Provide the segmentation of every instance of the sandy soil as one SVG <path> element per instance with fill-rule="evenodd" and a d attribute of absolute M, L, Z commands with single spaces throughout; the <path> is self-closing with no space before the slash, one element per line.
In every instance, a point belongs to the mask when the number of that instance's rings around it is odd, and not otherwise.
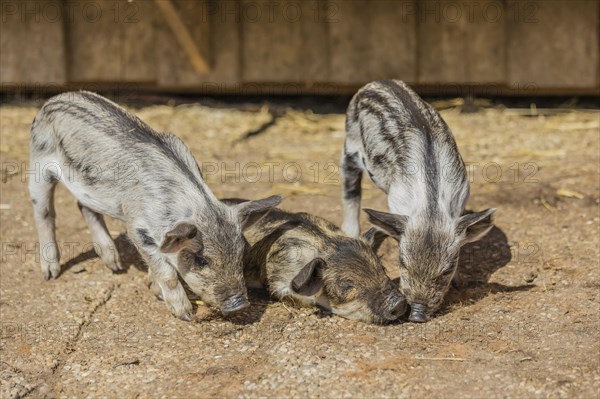
<path fill-rule="evenodd" d="M 531 117 L 516 109 L 488 108 L 472 114 L 462 114 L 454 107 L 441 112 L 454 132 L 473 181 L 469 209 L 498 208 L 495 228 L 484 240 L 464 249 L 459 270 L 464 284 L 460 290 L 452 290 L 442 311 L 427 324 L 400 323 L 382 327 L 337 318 L 313 309 L 294 309 L 272 300 L 262 292 L 251 292 L 252 308 L 227 320 L 199 304 L 195 322 L 177 321 L 146 287 L 144 266 L 124 235 L 124 224 L 113 220 L 107 221 L 128 271 L 114 276 L 95 255 L 88 233 L 74 200 L 62 187 L 57 190 L 57 235 L 63 254 L 63 272 L 56 281 L 44 282 L 36 260 L 36 234 L 27 189 L 28 131 L 37 107 L 23 104 L 0 106 L 0 121 L 2 169 L 0 227 L 2 249 L 0 268 L 0 396 L 5 397 L 256 397 L 260 396 L 343 397 L 596 397 L 600 394 L 599 221 L 599 188 L 600 113 L 582 110 Z M 309 211 L 340 224 L 341 212 L 338 159 L 343 139 L 343 114 L 322 114 L 304 110 L 280 109 L 274 121 L 266 107 L 209 107 L 198 105 L 159 105 L 134 110 L 154 128 L 176 132 L 192 149 L 217 196 L 256 198 L 276 193 L 284 195 L 283 209 Z M 365 180 L 363 206 L 385 210 L 385 196 Z M 394 243 L 386 242 L 381 252 L 392 276 L 396 275 Z"/>

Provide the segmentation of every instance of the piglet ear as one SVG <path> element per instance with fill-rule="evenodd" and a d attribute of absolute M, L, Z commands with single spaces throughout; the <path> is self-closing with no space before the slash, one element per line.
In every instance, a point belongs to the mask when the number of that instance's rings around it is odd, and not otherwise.
<path fill-rule="evenodd" d="M 408 216 L 377 211 L 370 209 L 363 209 L 367 214 L 370 222 L 381 230 L 386 234 L 398 240 L 404 232 L 405 227 L 408 220 Z"/>
<path fill-rule="evenodd" d="M 471 213 L 463 215 L 459 220 L 456 228 L 456 232 L 459 236 L 465 234 L 462 243 L 463 244 L 477 241 L 487 234 L 493 227 L 492 214 L 497 210 L 494 208 L 490 208 L 480 212 Z"/>
<path fill-rule="evenodd" d="M 196 226 L 187 222 L 179 222 L 173 229 L 166 233 L 165 237 L 160 247 L 160 251 L 164 253 L 174 253 L 179 251 L 188 241 L 196 236 L 198 232 L 198 230 Z"/>
<path fill-rule="evenodd" d="M 293 279 L 291 285 L 292 291 L 298 294 L 306 296 L 312 296 L 319 292 L 323 286 L 322 272 L 326 262 L 320 258 L 315 258 L 305 265 Z"/>
<path fill-rule="evenodd" d="M 243 202 L 235 206 L 237 210 L 239 222 L 242 226 L 242 229 L 248 228 L 273 208 L 280 204 L 282 200 L 282 196 L 276 195 L 270 197 L 258 200 Z"/>
<path fill-rule="evenodd" d="M 222 198 L 218 200 L 220 201 L 226 205 L 231 206 L 239 205 L 240 204 L 245 202 L 249 202 L 250 201 L 246 199 L 236 198 Z"/>
<path fill-rule="evenodd" d="M 372 227 L 366 232 L 362 235 L 362 239 L 370 246 L 376 254 L 383 241 L 388 237 L 388 235 L 376 227 Z"/>

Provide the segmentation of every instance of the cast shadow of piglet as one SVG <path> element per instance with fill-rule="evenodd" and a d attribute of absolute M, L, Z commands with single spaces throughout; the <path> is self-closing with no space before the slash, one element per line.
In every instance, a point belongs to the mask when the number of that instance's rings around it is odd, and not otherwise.
<path fill-rule="evenodd" d="M 138 270 L 146 273 L 148 268 L 137 249 L 125 234 L 120 234 L 114 241 L 118 251 L 123 270 L 115 273 L 118 274 L 126 273 L 132 267 Z M 257 292 L 249 292 L 249 299 L 252 305 L 251 307 L 240 312 L 231 315 L 226 318 L 234 324 L 250 324 L 259 321 L 266 309 L 268 299 Z M 100 257 L 93 245 L 89 245 L 85 251 L 70 259 L 61 266 L 61 275 L 78 265 L 89 260 Z M 182 283 L 194 308 L 194 313 L 197 313 L 199 297 L 191 291 L 185 282 L 179 277 Z M 203 319 L 210 319 L 222 317 L 220 312 L 211 309 Z M 84 268 L 79 268 L 73 273 L 81 273 L 87 270 Z M 106 266 L 105 268 L 107 273 L 111 272 Z M 148 289 L 148 296 L 153 294 Z"/>
<path fill-rule="evenodd" d="M 126 273 L 130 267 L 134 267 L 140 271 L 147 272 L 147 266 L 143 261 L 138 251 L 125 234 L 121 234 L 114 240 L 120 259 L 123 270 L 114 273 L 117 274 Z M 96 252 L 100 249 L 91 243 L 83 246 L 84 252 L 80 253 L 76 256 L 70 259 L 61 265 L 61 275 L 78 265 L 82 263 L 95 258 L 99 258 L 99 254 Z M 76 273 L 80 273 L 85 271 L 85 267 L 74 272 Z M 109 271 L 108 267 L 105 268 Z"/>
<path fill-rule="evenodd" d="M 491 293 L 506 292 L 517 292 L 530 290 L 535 285 L 529 284 L 511 286 L 489 281 L 491 276 L 498 270 L 510 262 L 512 258 L 512 253 L 505 234 L 499 227 L 493 227 L 488 234 L 479 241 L 465 245 L 461 250 L 457 272 L 458 278 L 458 285 L 450 290 L 446 298 L 446 310 L 453 305 L 458 303 L 465 304 L 472 304 L 482 299 Z"/>

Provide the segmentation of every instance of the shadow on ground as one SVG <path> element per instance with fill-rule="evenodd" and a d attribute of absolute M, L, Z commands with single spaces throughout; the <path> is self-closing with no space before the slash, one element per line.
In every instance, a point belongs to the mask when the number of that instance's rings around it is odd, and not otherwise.
<path fill-rule="evenodd" d="M 123 269 L 120 273 L 126 273 L 128 269 L 132 266 L 141 271 L 147 272 L 147 268 L 135 246 L 131 243 L 125 234 L 120 234 L 114 241 L 118 251 Z M 99 256 L 94 248 L 90 247 L 87 251 L 83 252 L 61 265 L 61 274 L 65 273 L 74 267 L 91 259 L 99 258 Z"/>
<path fill-rule="evenodd" d="M 228 320 L 235 324 L 243 325 L 256 323 L 261 319 L 267 307 L 272 301 L 265 291 L 258 290 L 249 291 L 249 299 L 252 305 L 250 308 L 235 314 L 228 316 Z M 148 269 L 137 249 L 128 238 L 126 234 L 120 234 L 114 241 L 118 251 L 123 269 L 118 274 L 126 273 L 132 267 L 147 274 Z M 90 249 L 65 262 L 61 267 L 61 275 L 78 265 L 95 258 L 99 258 L 99 256 L 94 248 Z M 199 305 L 197 303 L 201 298 L 190 290 L 186 283 L 179 277 L 182 283 L 194 308 L 194 312 L 197 312 Z M 220 312 L 211 309 L 203 318 L 205 320 L 218 318 L 222 317 Z M 147 293 L 151 295 L 150 289 Z M 81 269 L 78 273 L 86 269 Z"/>
<path fill-rule="evenodd" d="M 492 293 L 503 292 L 514 292 L 527 291 L 535 286 L 531 284 L 512 286 L 489 282 L 491 276 L 498 270 L 510 262 L 512 258 L 511 250 L 505 233 L 495 226 L 486 236 L 479 241 L 466 245 L 462 248 L 457 272 L 459 285 L 451 289 L 446 298 L 446 308 L 441 312 L 451 312 L 452 306 L 456 304 L 469 305 L 477 302 Z M 265 290 L 249 290 L 249 299 L 252 305 L 248 309 L 228 317 L 228 320 L 235 324 L 244 325 L 252 324 L 260 321 L 270 303 L 274 303 Z M 114 240 L 120 256 L 123 268 L 122 274 L 127 272 L 131 266 L 143 272 L 147 272 L 147 267 L 136 248 L 129 240 L 125 234 L 121 234 Z M 80 264 L 98 256 L 94 248 L 90 249 L 69 260 L 63 264 L 61 274 Z M 189 289 L 183 280 L 182 282 L 197 313 L 198 307 L 197 302 L 200 298 Z M 218 311 L 211 310 L 202 317 L 203 320 L 214 319 L 222 317 Z M 250 259 L 256 259 L 261 252 L 255 249 L 263 246 L 255 244 L 254 249 L 249 251 Z M 271 241 L 274 237 L 267 237 L 267 241 Z"/>
<path fill-rule="evenodd" d="M 459 303 L 466 304 L 472 304 L 482 299 L 491 293 L 504 292 L 514 292 L 527 291 L 535 286 L 531 284 L 509 286 L 502 284 L 489 282 L 492 275 L 511 261 L 512 253 L 505 234 L 499 227 L 493 227 L 488 234 L 479 241 L 465 245 L 461 250 L 457 272 L 459 281 L 458 286 L 450 291 L 446 300 L 447 306 Z"/>

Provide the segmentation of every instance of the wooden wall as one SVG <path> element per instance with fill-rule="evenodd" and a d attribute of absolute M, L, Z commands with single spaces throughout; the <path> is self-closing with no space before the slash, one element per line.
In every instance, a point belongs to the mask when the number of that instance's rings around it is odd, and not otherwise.
<path fill-rule="evenodd" d="M 2 0 L 0 7 L 0 90 L 7 91 L 32 87 L 98 87 L 103 85 L 153 90 L 223 93 L 348 93 L 368 81 L 386 78 L 403 79 L 430 93 L 446 93 L 454 88 L 489 94 L 594 94 L 600 89 L 600 2 L 596 0 L 481 0 L 477 1 L 433 0 L 223 0 L 219 1 L 167 0 L 176 12 L 175 19 L 167 17 L 161 4 L 154 0 L 96 0 L 89 2 L 50 0 Z M 193 61 L 199 59 L 209 66 L 202 72 Z M 181 35 L 190 37 L 191 49 L 182 43 Z"/>

